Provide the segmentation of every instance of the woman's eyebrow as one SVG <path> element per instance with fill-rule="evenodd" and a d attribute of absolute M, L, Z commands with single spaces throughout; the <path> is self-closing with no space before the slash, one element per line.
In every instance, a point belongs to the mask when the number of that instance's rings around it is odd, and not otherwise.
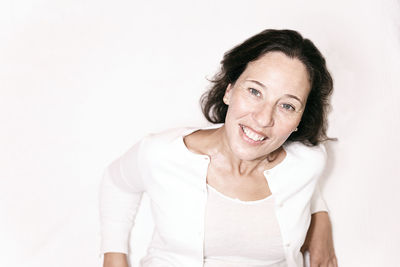
<path fill-rule="evenodd" d="M 246 79 L 246 81 L 253 82 L 257 84 L 265 89 L 267 88 L 267 86 L 260 82 L 256 80 L 248 79 Z"/>
<path fill-rule="evenodd" d="M 296 96 L 291 94 L 286 94 L 283 96 L 285 96 L 296 99 L 297 100 L 302 104 L 302 101 L 300 100 L 301 99 Z"/>

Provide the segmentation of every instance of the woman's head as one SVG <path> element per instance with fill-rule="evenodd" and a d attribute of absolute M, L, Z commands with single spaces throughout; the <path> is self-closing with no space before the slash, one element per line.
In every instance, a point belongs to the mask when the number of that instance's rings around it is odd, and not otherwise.
<path fill-rule="evenodd" d="M 296 141 L 300 141 L 309 145 L 315 145 L 327 138 L 326 134 L 327 122 L 326 117 L 329 104 L 329 97 L 332 93 L 333 85 L 332 79 L 326 67 L 325 60 L 319 51 L 310 40 L 304 38 L 297 32 L 290 30 L 265 30 L 242 43 L 226 53 L 225 54 L 221 63 L 221 70 L 213 79 L 213 86 L 201 98 L 202 109 L 205 116 L 210 122 L 217 123 L 222 123 L 226 121 L 229 104 L 224 103 L 224 97 L 229 90 L 238 87 L 237 82 L 245 72 L 251 64 L 267 58 L 274 54 L 275 58 L 280 55 L 280 59 L 286 62 L 283 58 L 291 59 L 292 63 L 296 62 L 302 64 L 293 64 L 301 69 L 302 67 L 306 74 L 309 88 L 301 114 L 302 115 L 297 127 L 297 131 L 293 131 L 290 135 L 287 140 Z M 275 113 L 271 113 L 272 120 L 277 119 Z M 243 82 L 239 85 L 243 88 Z M 266 93 L 268 90 L 268 86 L 266 86 Z M 284 88 L 280 86 L 275 88 Z M 276 103 L 283 104 L 278 101 Z"/>

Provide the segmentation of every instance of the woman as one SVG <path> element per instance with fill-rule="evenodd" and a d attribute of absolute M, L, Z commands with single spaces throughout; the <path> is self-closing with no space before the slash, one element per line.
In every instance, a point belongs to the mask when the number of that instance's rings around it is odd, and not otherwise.
<path fill-rule="evenodd" d="M 211 127 L 175 129 L 147 136 L 109 166 L 103 179 L 101 197 L 102 251 L 105 255 L 104 266 L 127 266 L 126 259 L 129 233 L 143 192 L 147 193 L 150 199 L 155 223 L 153 238 L 145 258 L 141 260 L 141 266 L 183 266 L 187 267 L 242 266 L 303 266 L 302 252 L 309 249 L 311 257 L 311 266 L 337 266 L 332 242 L 331 227 L 324 202 L 319 194 L 317 182 L 326 161 L 326 154 L 321 141 L 326 140 L 326 115 L 329 97 L 332 91 L 332 80 L 321 54 L 311 41 L 304 39 L 297 32 L 288 30 L 265 30 L 229 51 L 223 56 L 221 72 L 216 75 L 213 86 L 202 98 L 203 113 L 210 122 L 215 123 Z"/>

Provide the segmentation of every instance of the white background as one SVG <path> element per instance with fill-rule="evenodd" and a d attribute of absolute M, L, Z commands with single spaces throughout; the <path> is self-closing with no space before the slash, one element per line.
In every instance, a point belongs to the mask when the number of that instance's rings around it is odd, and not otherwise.
<path fill-rule="evenodd" d="M 0 265 L 9 267 L 36 266 L 100 266 L 99 250 L 98 185 L 104 167 L 147 133 L 178 126 L 192 126 L 205 124 L 200 111 L 198 100 L 218 66 L 224 52 L 240 42 L 266 28 L 288 28 L 297 30 L 316 44 L 325 56 L 335 81 L 329 135 L 340 138 L 338 142 L 328 144 L 330 160 L 323 189 L 330 211 L 339 266 L 346 267 L 397 266 L 400 247 L 399 213 L 400 163 L 398 158 L 400 121 L 399 101 L 400 97 L 400 1 L 228 1 L 160 1 L 96 0 L 7 0 L 0 2 Z M 149 237 L 149 212 L 142 208 L 133 235 L 133 262 L 145 252 L 144 244 Z"/>

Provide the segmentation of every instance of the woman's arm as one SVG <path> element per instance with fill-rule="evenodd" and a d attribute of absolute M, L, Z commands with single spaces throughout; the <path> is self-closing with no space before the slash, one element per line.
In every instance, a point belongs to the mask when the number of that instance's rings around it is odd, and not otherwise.
<path fill-rule="evenodd" d="M 104 267 L 124 267 L 129 265 L 123 265 L 127 262 L 126 257 L 128 253 L 129 235 L 134 222 L 137 211 L 139 207 L 144 189 L 141 177 L 140 169 L 138 160 L 140 156 L 140 141 L 123 155 L 112 163 L 108 167 L 104 173 L 100 188 L 100 215 L 101 237 L 101 253 L 104 254 Z"/>
<path fill-rule="evenodd" d="M 309 251 L 310 255 L 310 267 L 336 267 L 338 266 L 333 243 L 332 228 L 328 213 L 326 212 L 319 212 L 312 214 L 311 223 L 307 233 L 306 239 L 301 249 L 301 252 Z"/>
<path fill-rule="evenodd" d="M 121 159 L 120 159 L 113 162 L 106 170 L 103 177 L 100 189 L 100 215 L 101 237 L 101 253 L 115 252 L 128 254 L 129 235 L 133 225 L 135 217 L 141 201 L 142 192 L 132 192 L 128 191 L 129 187 L 125 182 L 122 174 L 123 166 L 121 166 Z"/>
<path fill-rule="evenodd" d="M 328 209 L 325 201 L 322 196 L 319 185 L 317 183 L 311 202 L 311 211 L 312 215 L 311 219 L 311 223 L 307 233 L 306 239 L 301 249 L 301 252 L 309 251 L 310 255 L 310 267 L 336 267 L 338 266 L 334 248 L 332 232 L 332 226 L 329 218 Z"/>
<path fill-rule="evenodd" d="M 128 267 L 127 257 L 126 254 L 120 253 L 105 253 L 104 256 L 104 262 L 103 267 Z"/>

